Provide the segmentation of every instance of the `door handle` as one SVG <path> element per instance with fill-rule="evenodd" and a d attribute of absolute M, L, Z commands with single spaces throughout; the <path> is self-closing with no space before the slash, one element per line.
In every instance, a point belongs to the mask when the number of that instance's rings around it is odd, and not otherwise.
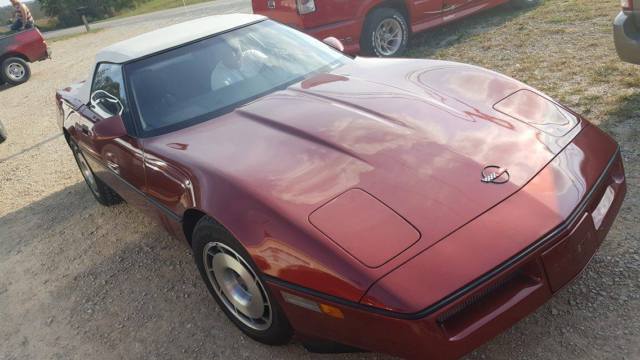
<path fill-rule="evenodd" d="M 120 167 L 117 163 L 107 160 L 107 167 L 114 172 L 118 174 L 119 174 L 119 171 Z"/>
<path fill-rule="evenodd" d="M 79 128 L 82 133 L 88 136 L 92 133 L 91 132 L 88 126 L 84 124 L 81 124 L 80 126 L 79 124 Z"/>

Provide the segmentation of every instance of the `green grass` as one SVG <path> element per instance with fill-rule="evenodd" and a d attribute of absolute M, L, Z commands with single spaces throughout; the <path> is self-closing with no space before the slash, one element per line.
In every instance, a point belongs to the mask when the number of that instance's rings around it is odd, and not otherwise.
<path fill-rule="evenodd" d="M 181 0 L 152 0 L 145 2 L 136 7 L 122 12 L 114 18 L 120 18 L 139 15 L 157 11 L 179 7 L 183 6 L 184 4 L 188 5 L 212 1 L 213 0 L 185 0 L 184 2 Z"/>

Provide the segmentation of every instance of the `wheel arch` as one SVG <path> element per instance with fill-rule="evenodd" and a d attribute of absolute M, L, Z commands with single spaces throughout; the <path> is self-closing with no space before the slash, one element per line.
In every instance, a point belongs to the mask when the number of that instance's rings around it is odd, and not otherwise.
<path fill-rule="evenodd" d="M 69 143 L 71 136 L 69 132 L 66 128 L 63 127 L 62 129 L 64 137 L 67 142 L 68 143 Z"/>
<path fill-rule="evenodd" d="M 410 26 L 411 20 L 410 12 L 405 0 L 385 0 L 366 8 L 363 12 L 363 16 L 365 19 L 374 11 L 378 9 L 385 8 L 389 8 L 397 10 L 401 12 L 405 18 L 405 19 Z M 364 22 L 362 26 L 365 26 Z M 408 27 L 411 28 L 411 26 Z"/>
<path fill-rule="evenodd" d="M 30 63 L 30 59 L 29 61 L 28 57 L 21 53 L 15 52 L 9 52 L 1 56 L 0 57 L 0 63 L 4 62 L 6 59 L 11 58 L 13 57 L 22 59 L 23 60 L 28 64 Z"/>
<path fill-rule="evenodd" d="M 203 211 L 195 208 L 190 208 L 185 211 L 183 215 L 182 222 L 182 230 L 185 238 L 190 246 L 192 245 L 192 236 L 194 231 L 197 224 L 203 217 L 208 216 L 213 219 L 215 219 L 210 216 Z"/>
<path fill-rule="evenodd" d="M 183 213 L 182 222 L 182 228 L 183 234 L 190 247 L 192 244 L 192 236 L 197 224 L 202 218 L 207 217 L 216 223 L 223 228 L 230 234 L 237 239 L 236 235 L 226 226 L 214 216 L 207 212 L 197 208 L 189 208 Z"/>

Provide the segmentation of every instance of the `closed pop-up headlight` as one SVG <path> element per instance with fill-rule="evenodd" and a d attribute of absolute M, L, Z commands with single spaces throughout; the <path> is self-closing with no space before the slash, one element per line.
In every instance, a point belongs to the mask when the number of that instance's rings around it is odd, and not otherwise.
<path fill-rule="evenodd" d="M 306 14 L 311 13 L 316 11 L 316 9 L 315 0 L 297 0 L 297 7 L 299 14 L 303 15 Z"/>
<path fill-rule="evenodd" d="M 552 136 L 561 137 L 570 132 L 579 122 L 578 118 L 560 105 L 549 99 L 530 90 L 519 90 L 494 105 L 495 109 L 500 112 L 532 126 L 545 133 Z"/>

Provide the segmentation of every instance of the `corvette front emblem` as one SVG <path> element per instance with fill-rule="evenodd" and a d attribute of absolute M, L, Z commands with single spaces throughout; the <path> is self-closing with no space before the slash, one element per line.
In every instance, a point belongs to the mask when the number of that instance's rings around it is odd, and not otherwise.
<path fill-rule="evenodd" d="M 484 183 L 503 184 L 509 181 L 510 175 L 507 169 L 497 166 L 493 165 L 489 165 L 484 168 L 481 173 L 481 181 Z"/>
<path fill-rule="evenodd" d="M 268 8 L 271 9 L 275 9 L 276 6 L 275 1 L 276 0 L 268 0 L 267 3 Z"/>

